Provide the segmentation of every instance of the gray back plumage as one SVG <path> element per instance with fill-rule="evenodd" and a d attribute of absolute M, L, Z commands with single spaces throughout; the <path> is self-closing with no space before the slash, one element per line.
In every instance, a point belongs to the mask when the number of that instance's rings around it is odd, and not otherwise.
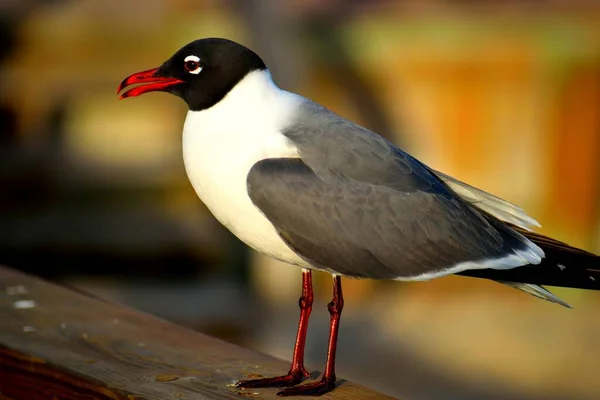
<path fill-rule="evenodd" d="M 273 224 L 284 241 L 301 256 L 318 267 L 342 274 L 357 277 L 410 279 L 421 275 L 438 276 L 462 263 L 468 268 L 482 268 L 484 260 L 499 259 L 519 251 L 527 253 L 529 242 L 501 222 L 474 208 L 456 194 L 426 166 L 378 135 L 345 119 L 308 100 L 300 107 L 296 120 L 282 132 L 298 147 L 300 159 L 266 159 L 255 164 L 248 174 L 248 188 L 251 199 Z M 500 268 L 515 268 L 514 264 L 496 266 Z"/>

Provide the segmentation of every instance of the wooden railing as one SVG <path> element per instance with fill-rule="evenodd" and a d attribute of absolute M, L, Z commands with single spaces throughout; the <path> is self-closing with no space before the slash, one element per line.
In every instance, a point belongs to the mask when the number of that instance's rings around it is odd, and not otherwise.
<path fill-rule="evenodd" d="M 0 267 L 0 400 L 58 400 L 93 399 L 146 400 L 191 399 L 276 399 L 276 389 L 239 390 L 232 384 L 240 379 L 286 373 L 289 366 L 287 362 L 215 339 L 121 305 L 113 304 L 7 268 Z M 336 390 L 322 397 L 324 399 L 385 399 L 389 398 L 357 384 L 342 380 Z"/>

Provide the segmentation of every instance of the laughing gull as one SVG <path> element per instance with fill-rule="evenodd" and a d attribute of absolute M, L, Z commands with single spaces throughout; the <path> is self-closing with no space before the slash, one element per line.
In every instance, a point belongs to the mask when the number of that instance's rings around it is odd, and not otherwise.
<path fill-rule="evenodd" d="M 313 300 L 311 273 L 313 269 L 329 272 L 333 277 L 333 300 L 329 303 L 330 329 L 326 366 L 321 379 L 317 382 L 285 388 L 278 395 L 320 395 L 335 387 L 335 356 L 339 323 L 343 305 L 341 277 L 420 281 L 456 274 L 491 279 L 564 306 L 569 306 L 540 285 L 549 285 L 600 290 L 600 265 L 598 256 L 530 231 L 538 223 L 517 206 L 430 168 L 377 134 L 348 120 L 305 98 L 281 89 L 275 85 L 263 60 L 251 50 L 230 40 L 212 38 L 194 41 L 181 49 L 159 67 L 131 75 L 120 84 L 118 92 L 131 85 L 140 84 L 122 93 L 122 99 L 153 91 L 169 92 L 183 99 L 189 107 L 183 130 L 183 154 L 187 174 L 197 194 L 218 220 L 247 245 L 276 259 L 302 268 L 302 294 L 300 298 L 300 320 L 289 374 L 280 377 L 240 381 L 238 387 L 247 388 L 296 385 L 309 375 L 303 362 L 306 333 Z"/>

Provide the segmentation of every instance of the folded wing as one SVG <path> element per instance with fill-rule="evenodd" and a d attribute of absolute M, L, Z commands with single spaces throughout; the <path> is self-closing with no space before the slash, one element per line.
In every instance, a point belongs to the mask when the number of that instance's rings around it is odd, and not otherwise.
<path fill-rule="evenodd" d="M 541 261 L 541 250 L 522 236 L 500 224 L 488 220 L 433 178 L 426 191 L 413 188 L 423 184 L 412 181 L 422 179 L 419 175 L 410 174 L 405 177 L 407 190 L 397 190 L 400 183 L 396 181 L 396 188 L 359 181 L 332 170 L 324 180 L 300 159 L 295 158 L 265 159 L 254 165 L 248 176 L 249 195 L 253 202 L 273 224 L 284 241 L 301 256 L 316 266 L 342 275 L 380 279 L 425 280 L 470 269 L 490 268 L 505 269 Z"/>
<path fill-rule="evenodd" d="M 519 207 L 507 201 L 456 179 L 438 171 L 432 171 L 457 194 L 474 206 L 503 221 L 528 230 L 532 227 L 540 227 L 541 225 L 534 219 L 529 216 Z"/>

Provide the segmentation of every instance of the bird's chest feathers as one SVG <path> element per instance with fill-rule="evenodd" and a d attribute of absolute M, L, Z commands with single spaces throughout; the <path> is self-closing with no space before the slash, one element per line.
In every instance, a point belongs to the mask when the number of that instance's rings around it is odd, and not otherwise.
<path fill-rule="evenodd" d="M 247 113 L 227 116 L 215 114 L 201 115 L 191 112 L 186 119 L 183 141 L 184 158 L 187 174 L 197 194 L 217 219 L 243 241 L 255 249 L 287 262 L 299 263 L 297 257 L 282 241 L 271 224 L 249 198 L 247 190 L 247 174 L 255 163 L 265 158 L 286 157 L 298 157 L 297 149 L 280 131 L 280 123 L 259 114 Z"/>
<path fill-rule="evenodd" d="M 228 121 L 220 124 L 202 123 L 187 123 L 184 132 L 184 160 L 189 174 L 200 180 L 199 185 L 217 189 L 210 193 L 202 193 L 200 197 L 205 198 L 223 191 L 233 191 L 246 193 L 246 179 L 249 171 L 255 163 L 265 158 L 280 157 L 298 157 L 298 152 L 285 136 L 278 132 L 278 128 L 267 123 L 258 123 L 233 117 Z"/>

